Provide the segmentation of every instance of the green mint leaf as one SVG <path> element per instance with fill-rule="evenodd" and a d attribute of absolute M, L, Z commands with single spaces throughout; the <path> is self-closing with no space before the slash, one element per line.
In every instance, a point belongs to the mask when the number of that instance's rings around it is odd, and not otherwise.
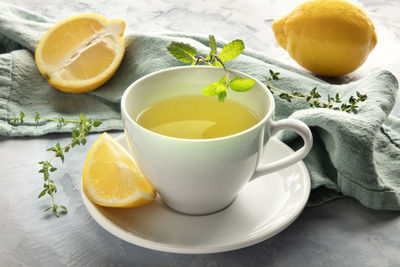
<path fill-rule="evenodd" d="M 202 95 L 209 96 L 214 96 L 218 94 L 217 91 L 217 86 L 219 86 L 219 84 L 220 83 L 217 82 L 213 83 L 204 88 L 202 92 L 204 94 Z"/>
<path fill-rule="evenodd" d="M 209 35 L 209 44 L 211 51 L 210 50 L 210 55 L 212 54 L 216 54 L 217 52 L 217 45 L 215 39 L 215 38 L 213 35 Z"/>
<path fill-rule="evenodd" d="M 218 93 L 218 101 L 220 102 L 224 102 L 225 99 L 227 95 L 226 91 L 221 91 L 223 92 Z"/>
<path fill-rule="evenodd" d="M 227 90 L 228 88 L 227 80 L 227 76 L 225 76 L 219 80 L 219 82 L 222 86 L 223 87 L 218 87 L 219 90 L 217 92 L 219 93 Z"/>
<path fill-rule="evenodd" d="M 255 80 L 251 79 L 243 78 L 236 77 L 229 82 L 230 88 L 235 91 L 242 92 L 244 92 L 250 90 L 255 84 Z"/>
<path fill-rule="evenodd" d="M 223 62 L 232 60 L 241 54 L 242 52 L 245 48 L 244 44 L 242 40 L 235 40 L 231 42 L 224 46 L 219 54 L 219 57 Z"/>
<path fill-rule="evenodd" d="M 226 80 L 227 80 L 226 76 L 225 75 L 222 79 L 209 85 L 203 89 L 203 94 L 206 96 L 215 96 L 222 92 L 227 90 Z"/>
<path fill-rule="evenodd" d="M 185 43 L 180 42 L 176 42 L 172 41 L 167 47 L 167 49 L 170 53 L 173 56 L 177 59 L 185 63 L 191 63 L 196 60 L 194 58 L 197 53 L 196 49 L 190 45 Z"/>

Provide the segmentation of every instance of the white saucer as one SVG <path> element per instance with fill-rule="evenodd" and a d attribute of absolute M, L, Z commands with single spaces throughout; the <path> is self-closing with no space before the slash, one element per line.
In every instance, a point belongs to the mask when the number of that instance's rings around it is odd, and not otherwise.
<path fill-rule="evenodd" d="M 283 170 L 260 177 L 250 182 L 241 190 L 236 199 L 230 206 L 219 212 L 208 215 L 196 216 L 181 214 L 171 210 L 162 203 L 159 197 L 154 202 L 138 208 L 122 209 L 101 207 L 89 201 L 81 189 L 83 202 L 93 219 L 107 231 L 123 240 L 136 245 L 160 251 L 179 253 L 212 253 L 232 250 L 256 244 L 275 235 L 284 229 L 297 218 L 307 202 L 310 191 L 310 182 L 309 173 L 302 161 Z M 277 139 L 271 138 L 266 147 L 268 153 L 264 153 L 262 161 L 267 162 L 275 160 L 293 153 L 292 149 Z M 121 135 L 117 139 L 122 145 L 126 147 L 125 135 Z"/>

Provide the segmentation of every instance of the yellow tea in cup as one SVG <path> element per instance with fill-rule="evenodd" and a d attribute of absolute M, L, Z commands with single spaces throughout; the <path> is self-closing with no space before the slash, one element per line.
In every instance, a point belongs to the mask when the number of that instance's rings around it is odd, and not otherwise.
<path fill-rule="evenodd" d="M 252 127 L 257 124 L 259 120 L 254 112 L 243 104 L 227 99 L 223 102 L 218 102 L 216 98 L 202 95 L 186 95 L 166 99 L 155 103 L 143 110 L 136 118 L 136 122 L 143 127 L 154 132 L 171 137 L 187 139 L 209 139 L 232 135 Z"/>

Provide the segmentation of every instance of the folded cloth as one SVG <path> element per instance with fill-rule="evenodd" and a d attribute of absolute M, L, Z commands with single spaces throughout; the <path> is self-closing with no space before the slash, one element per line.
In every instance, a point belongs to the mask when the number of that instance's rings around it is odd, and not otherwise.
<path fill-rule="evenodd" d="M 393 106 L 398 86 L 396 78 L 389 71 L 377 71 L 362 79 L 345 85 L 332 85 L 311 75 L 285 65 L 262 54 L 246 49 L 244 53 L 229 63 L 227 67 L 247 73 L 264 82 L 270 68 L 280 74 L 280 80 L 273 85 L 289 91 L 294 89 L 305 94 L 315 86 L 323 96 L 339 94 L 343 99 L 347 99 L 357 91 L 367 95 L 369 99 L 359 104 L 359 114 L 351 114 L 340 111 L 312 108 L 304 101 L 293 101 L 289 103 L 275 94 L 276 106 L 275 120 L 290 117 L 304 121 L 312 130 L 314 138 L 314 147 L 304 161 L 311 175 L 312 187 L 309 205 L 317 205 L 344 195 L 358 199 L 363 205 L 376 209 L 400 210 L 400 119 L 388 116 Z M 51 87 L 40 75 L 35 65 L 34 56 L 35 47 L 42 36 L 54 23 L 49 19 L 19 8 L 0 3 L 0 65 L 0 134 L 10 136 L 35 136 L 57 132 L 67 132 L 71 130 L 70 126 L 57 127 L 57 122 L 40 121 L 38 126 L 26 119 L 25 124 L 21 126 L 14 125 L 13 118 L 22 111 L 27 115 L 34 115 L 38 111 L 42 116 L 55 117 L 62 116 L 66 119 L 76 119 L 79 113 L 83 112 L 90 118 L 104 122 L 96 131 L 122 130 L 119 104 L 122 93 L 132 82 L 149 73 L 182 64 L 173 58 L 165 48 L 172 40 L 186 42 L 196 47 L 199 52 L 206 55 L 208 51 L 208 38 L 204 36 L 174 33 L 168 34 L 156 34 L 130 33 L 125 35 L 126 43 L 126 53 L 119 69 L 113 77 L 99 89 L 89 93 L 74 95 L 61 92 Z M 303 144 L 300 138 L 294 134 L 284 134 L 279 137 L 295 149 Z M 223 42 L 218 42 L 219 47 L 223 47 Z"/>

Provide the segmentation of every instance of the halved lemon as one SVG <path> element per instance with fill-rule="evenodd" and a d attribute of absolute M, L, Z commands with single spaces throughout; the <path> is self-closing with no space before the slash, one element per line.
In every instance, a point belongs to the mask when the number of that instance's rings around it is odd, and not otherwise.
<path fill-rule="evenodd" d="M 50 29 L 41 39 L 36 49 L 35 56 L 36 64 L 40 72 L 52 86 L 62 91 L 70 93 L 81 93 L 93 90 L 105 83 L 115 72 L 118 68 L 122 60 L 125 50 L 125 42 L 122 36 L 125 28 L 125 23 L 121 20 L 112 20 L 108 21 L 105 17 L 95 14 L 81 14 L 69 18 L 58 23 Z"/>
<path fill-rule="evenodd" d="M 91 148 L 86 158 L 82 178 L 82 183 L 83 189 L 89 199 L 98 205 L 110 207 L 135 207 L 143 205 L 155 199 L 156 193 L 152 186 L 143 175 L 135 164 L 131 155 L 113 138 L 108 133 L 103 133 L 95 142 Z"/>

